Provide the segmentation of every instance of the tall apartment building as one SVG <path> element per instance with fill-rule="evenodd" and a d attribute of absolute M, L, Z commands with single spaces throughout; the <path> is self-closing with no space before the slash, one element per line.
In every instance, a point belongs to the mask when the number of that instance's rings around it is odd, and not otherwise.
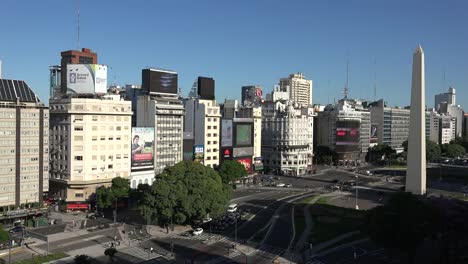
<path fill-rule="evenodd" d="M 297 103 L 287 100 L 270 101 L 266 100 L 262 105 L 262 148 L 263 164 L 267 172 L 279 174 L 296 176 L 306 174 L 312 172 L 313 144 L 313 111 L 312 107 L 302 107 Z M 273 98 L 277 98 L 275 89 L 272 95 L 267 96 L 268 99 Z M 286 97 L 281 99 L 287 99 Z"/>
<path fill-rule="evenodd" d="M 367 153 L 370 145 L 371 119 L 371 115 L 369 111 L 364 108 L 361 101 L 348 99 L 342 99 L 335 105 L 327 105 L 323 111 L 317 113 L 317 145 L 326 146 L 338 153 L 339 159 L 352 161 L 355 160 L 363 160 Z"/>
<path fill-rule="evenodd" d="M 66 94 L 67 86 L 67 80 L 66 76 L 67 72 L 67 64 L 97 64 L 98 60 L 97 53 L 93 52 L 88 48 L 82 48 L 81 51 L 74 50 L 70 50 L 61 52 L 61 66 L 60 64 L 61 72 L 60 70 L 61 78 L 61 92 Z"/>
<path fill-rule="evenodd" d="M 409 135 L 410 113 L 410 109 L 387 107 L 384 101 L 382 100 L 372 103 L 370 108 L 371 118 L 371 129 L 374 133 L 371 137 L 371 142 L 374 141 L 379 144 L 386 144 L 399 151 L 403 151 L 403 142 L 407 140 Z"/>
<path fill-rule="evenodd" d="M 426 127 L 426 139 L 430 140 L 436 143 L 440 142 L 439 126 L 440 128 L 440 115 L 433 109 L 428 109 L 426 112 L 426 123 L 425 121 Z"/>
<path fill-rule="evenodd" d="M 42 203 L 44 193 L 48 192 L 49 186 L 48 174 L 49 168 L 49 109 L 39 99 L 29 86 L 24 81 L 18 80 L 0 79 L 0 160 L 0 210 L 4 211 L 16 209 L 23 205 L 30 206 L 35 203 Z"/>
<path fill-rule="evenodd" d="M 112 179 L 116 177 L 129 178 L 131 162 L 131 118 L 132 114 L 131 107 L 131 102 L 122 100 L 119 95 L 109 95 L 98 98 L 88 98 L 67 97 L 49 100 L 50 116 L 50 196 L 59 197 L 68 201 L 85 201 L 94 193 L 96 188 L 103 185 L 110 185 Z"/>
<path fill-rule="evenodd" d="M 466 140 L 468 140 L 468 113 L 464 113 L 463 122 L 463 138 Z"/>
<path fill-rule="evenodd" d="M 137 116 L 136 127 L 154 127 L 154 144 L 155 148 L 154 159 L 154 174 L 158 175 L 163 172 L 164 168 L 175 164 L 183 160 L 183 131 L 184 109 L 182 100 L 179 99 L 177 94 L 172 95 L 142 95 L 138 97 L 137 110 Z"/>
<path fill-rule="evenodd" d="M 456 131 L 456 118 L 453 117 L 449 115 L 440 115 L 439 124 L 439 135 L 440 140 L 439 144 L 447 144 L 451 141 L 455 139 Z"/>
<path fill-rule="evenodd" d="M 295 73 L 290 75 L 286 78 L 281 78 L 279 82 L 280 90 L 285 92 L 288 91 L 289 95 L 289 99 L 293 102 L 300 104 L 303 107 L 308 107 L 312 105 L 312 80 L 307 80 L 302 73 Z"/>
<path fill-rule="evenodd" d="M 439 113 L 445 115 L 449 115 L 454 118 L 455 118 L 456 128 L 456 134 L 457 138 L 462 136 L 463 124 L 463 110 L 460 105 L 451 105 L 446 102 L 443 102 L 439 104 Z"/>
<path fill-rule="evenodd" d="M 203 164 L 212 168 L 218 167 L 219 163 L 220 137 L 220 124 L 221 114 L 220 107 L 215 100 L 205 100 L 197 98 L 191 98 L 187 99 L 184 99 L 185 115 L 184 120 L 184 153 L 186 153 L 193 150 L 195 146 L 203 146 L 204 150 L 203 159 Z M 193 160 L 193 155 L 184 155 L 184 159 L 189 160 Z"/>
<path fill-rule="evenodd" d="M 435 111 L 439 111 L 441 102 L 442 103 L 446 103 L 449 105 L 456 105 L 456 90 L 452 87 L 450 85 L 448 92 L 446 93 L 437 94 L 435 95 L 435 99 L 434 108 L 437 110 Z"/>
<path fill-rule="evenodd" d="M 49 73 L 50 85 L 50 98 L 53 98 L 60 97 L 61 91 L 61 85 L 62 85 L 61 81 L 62 75 L 61 70 L 61 66 L 57 65 L 55 65 L 49 67 L 50 75 Z"/>

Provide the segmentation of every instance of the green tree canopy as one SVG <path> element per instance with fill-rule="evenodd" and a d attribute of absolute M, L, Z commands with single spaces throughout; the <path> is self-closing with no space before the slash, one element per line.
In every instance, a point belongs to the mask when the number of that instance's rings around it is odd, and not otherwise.
<path fill-rule="evenodd" d="M 96 193 L 97 201 L 99 208 L 107 208 L 111 206 L 115 201 L 116 197 L 117 199 L 128 196 L 130 191 L 130 182 L 128 179 L 117 177 L 112 179 L 112 185 L 109 187 L 102 186 L 96 189 Z"/>
<path fill-rule="evenodd" d="M 111 206 L 115 198 L 110 188 L 103 186 L 102 186 L 96 189 L 96 191 L 97 203 L 99 208 L 107 208 Z"/>
<path fill-rule="evenodd" d="M 225 184 L 229 184 L 234 182 L 242 178 L 243 177 L 248 175 L 248 174 L 244 166 L 238 162 L 233 160 L 227 160 L 222 163 L 222 164 L 218 171 L 223 183 Z"/>
<path fill-rule="evenodd" d="M 129 179 L 118 177 L 114 178 L 112 180 L 111 190 L 114 196 L 118 198 L 128 196 L 130 189 L 130 183 Z"/>
<path fill-rule="evenodd" d="M 366 161 L 371 162 L 375 162 L 380 163 L 396 157 L 396 150 L 395 150 L 390 146 L 386 144 L 379 144 L 369 149 L 369 150 L 366 156 Z"/>
<path fill-rule="evenodd" d="M 143 200 L 140 204 L 140 212 L 148 222 L 164 225 L 171 222 L 179 224 L 186 224 L 198 220 L 207 216 L 207 215 L 216 216 L 223 213 L 230 198 L 231 190 L 229 186 L 222 183 L 221 178 L 217 172 L 212 169 L 201 164 L 189 161 L 184 161 L 165 169 L 162 173 L 158 175 L 149 192 L 145 192 Z"/>
<path fill-rule="evenodd" d="M 337 161 L 338 160 L 338 156 L 337 152 L 334 151 L 329 148 L 330 147 L 320 145 L 318 146 L 315 147 L 314 155 L 315 153 L 316 162 L 319 164 L 330 164 Z"/>
<path fill-rule="evenodd" d="M 441 154 L 441 150 L 440 145 L 430 140 L 426 139 L 426 161 L 434 161 L 440 158 Z M 408 150 L 408 140 L 407 140 L 402 143 L 404 150 L 406 153 Z"/>
<path fill-rule="evenodd" d="M 458 144 L 452 143 L 448 144 L 445 144 L 441 147 L 443 155 L 448 157 L 455 158 L 459 157 L 464 155 L 466 151 L 464 147 Z"/>
<path fill-rule="evenodd" d="M 109 257 L 112 264 L 114 261 L 114 257 L 117 252 L 117 249 L 113 247 L 109 248 L 108 248 L 104 251 L 104 255 Z"/>

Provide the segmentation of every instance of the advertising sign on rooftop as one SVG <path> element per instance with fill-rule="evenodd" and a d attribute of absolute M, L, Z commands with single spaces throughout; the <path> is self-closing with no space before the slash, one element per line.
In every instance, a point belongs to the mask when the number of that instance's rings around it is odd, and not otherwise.
<path fill-rule="evenodd" d="M 107 65 L 91 64 L 67 64 L 67 93 L 76 94 L 103 94 L 107 92 Z"/>

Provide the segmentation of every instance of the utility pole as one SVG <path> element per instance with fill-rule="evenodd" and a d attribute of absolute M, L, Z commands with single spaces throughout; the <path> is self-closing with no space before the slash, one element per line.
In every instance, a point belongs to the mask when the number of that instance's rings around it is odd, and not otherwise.
<path fill-rule="evenodd" d="M 355 172 L 356 183 L 355 187 L 356 191 L 355 208 L 357 210 L 359 210 L 358 201 L 358 176 Z"/>

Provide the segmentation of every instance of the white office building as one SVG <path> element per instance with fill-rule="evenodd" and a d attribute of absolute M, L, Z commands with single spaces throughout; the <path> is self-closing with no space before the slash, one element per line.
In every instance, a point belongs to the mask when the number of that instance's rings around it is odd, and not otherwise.
<path fill-rule="evenodd" d="M 290 75 L 286 78 L 281 78 L 279 82 L 280 90 L 284 92 L 288 92 L 289 96 L 289 99 L 293 102 L 298 104 L 302 107 L 307 107 L 312 106 L 312 80 L 306 80 L 303 73 L 295 73 Z"/>

